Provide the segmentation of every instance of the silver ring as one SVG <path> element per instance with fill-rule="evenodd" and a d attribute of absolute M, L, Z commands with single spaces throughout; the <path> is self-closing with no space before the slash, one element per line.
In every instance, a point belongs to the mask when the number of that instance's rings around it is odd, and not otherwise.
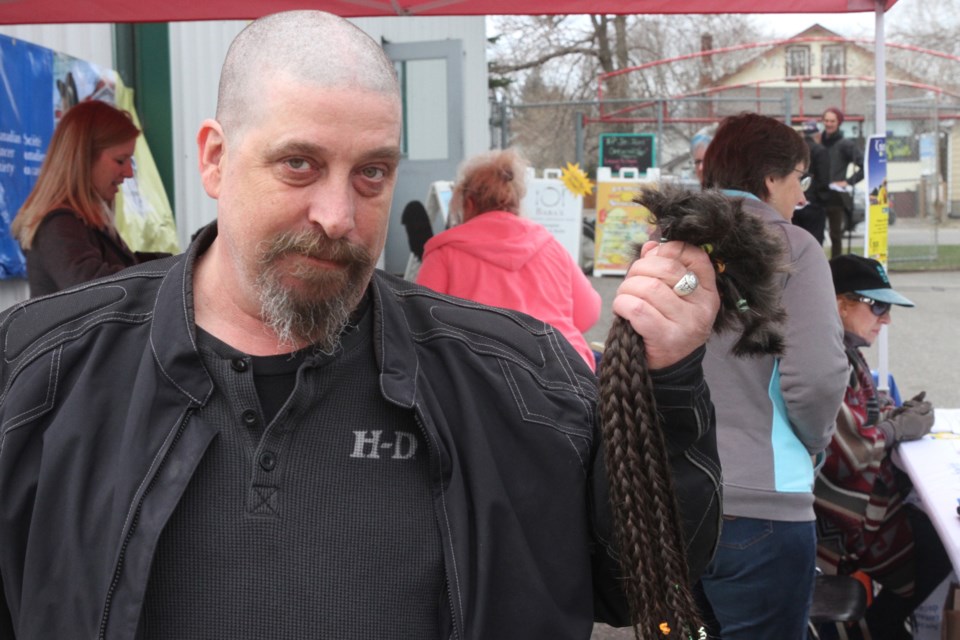
<path fill-rule="evenodd" d="M 699 285 L 699 281 L 696 275 L 692 272 L 688 271 L 674 286 L 673 289 L 677 295 L 683 297 L 689 295 L 695 291 Z"/>

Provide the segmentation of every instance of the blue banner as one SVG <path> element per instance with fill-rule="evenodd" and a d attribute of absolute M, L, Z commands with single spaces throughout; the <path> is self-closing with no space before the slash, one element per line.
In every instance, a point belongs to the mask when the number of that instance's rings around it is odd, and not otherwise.
<path fill-rule="evenodd" d="M 887 184 L 887 166 L 886 135 L 873 135 L 868 138 L 866 153 L 865 178 L 867 189 L 867 216 L 865 249 L 867 257 L 877 260 L 886 266 L 888 261 L 889 200 Z"/>
<path fill-rule="evenodd" d="M 9 230 L 10 223 L 34 185 L 55 125 L 55 112 L 54 51 L 4 36 L 0 36 L 0 278 L 24 277 L 26 273 L 24 258 L 17 243 L 11 236 Z"/>

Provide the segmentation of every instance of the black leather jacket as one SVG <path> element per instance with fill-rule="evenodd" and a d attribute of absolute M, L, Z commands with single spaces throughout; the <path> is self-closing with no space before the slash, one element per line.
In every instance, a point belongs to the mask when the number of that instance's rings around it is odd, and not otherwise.
<path fill-rule="evenodd" d="M 216 391 L 194 346 L 191 264 L 215 232 L 200 236 L 187 255 L 144 264 L 80 287 L 16 306 L 0 316 L 4 356 L 0 373 L 0 587 L 0 639 L 134 639 L 157 538 L 217 430 L 194 414 Z M 413 410 L 430 449 L 436 519 L 442 536 L 448 597 L 445 636 L 461 639 L 589 639 L 594 616 L 619 625 L 627 622 L 609 541 L 609 517 L 597 431 L 597 382 L 578 355 L 552 328 L 527 316 L 451 299 L 378 272 L 371 283 L 381 390 L 387 400 Z M 687 525 L 692 571 L 699 573 L 714 551 L 720 521 L 719 474 L 713 415 L 697 354 L 658 374 L 657 401 L 665 418 L 677 486 Z"/>

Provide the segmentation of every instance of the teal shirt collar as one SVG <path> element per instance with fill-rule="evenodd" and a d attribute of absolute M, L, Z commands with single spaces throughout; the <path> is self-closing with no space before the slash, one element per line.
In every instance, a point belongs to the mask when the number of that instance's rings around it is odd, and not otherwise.
<path fill-rule="evenodd" d="M 759 201 L 761 199 L 754 194 L 745 191 L 732 189 L 722 189 L 721 192 L 726 195 L 733 197 L 742 197 Z"/>

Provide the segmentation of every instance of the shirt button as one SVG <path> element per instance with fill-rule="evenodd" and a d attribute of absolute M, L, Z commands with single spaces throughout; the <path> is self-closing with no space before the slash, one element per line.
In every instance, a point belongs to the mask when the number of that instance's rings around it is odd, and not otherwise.
<path fill-rule="evenodd" d="M 270 451 L 265 451 L 260 455 L 259 462 L 261 468 L 268 472 L 273 470 L 276 465 L 276 457 L 274 453 Z"/>
<path fill-rule="evenodd" d="M 253 427 L 257 426 L 258 422 L 258 416 L 256 411 L 252 409 L 248 409 L 242 412 L 241 418 L 244 424 L 248 427 Z"/>
<path fill-rule="evenodd" d="M 239 372 L 243 372 L 247 370 L 249 366 L 248 362 L 242 358 L 235 358 L 231 360 L 231 365 L 233 369 Z"/>

